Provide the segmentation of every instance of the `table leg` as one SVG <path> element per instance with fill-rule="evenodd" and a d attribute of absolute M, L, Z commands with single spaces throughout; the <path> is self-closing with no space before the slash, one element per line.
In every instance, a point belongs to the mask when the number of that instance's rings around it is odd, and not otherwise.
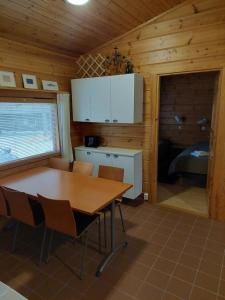
<path fill-rule="evenodd" d="M 115 225 L 115 201 L 113 201 L 111 205 L 111 249 L 110 251 L 99 265 L 96 272 L 96 276 L 98 277 L 101 275 L 105 268 L 110 262 L 115 254 L 122 248 L 126 246 L 127 246 L 127 241 L 124 241 L 117 246 L 116 247 L 115 227 L 116 223 Z"/>

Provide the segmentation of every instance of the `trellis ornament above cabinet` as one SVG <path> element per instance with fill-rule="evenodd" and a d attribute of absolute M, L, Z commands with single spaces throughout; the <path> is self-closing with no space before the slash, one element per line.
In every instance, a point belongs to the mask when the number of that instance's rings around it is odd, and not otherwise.
<path fill-rule="evenodd" d="M 127 74 L 121 75 L 99 77 L 78 79 L 73 79 L 72 82 L 73 121 L 86 122 L 113 123 L 141 123 L 143 120 L 143 77 L 138 74 Z"/>

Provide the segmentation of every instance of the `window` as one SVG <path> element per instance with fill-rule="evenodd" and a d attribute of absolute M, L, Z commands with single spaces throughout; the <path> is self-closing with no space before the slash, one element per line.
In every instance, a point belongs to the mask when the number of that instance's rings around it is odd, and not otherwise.
<path fill-rule="evenodd" d="M 20 160 L 49 154 L 59 152 L 58 124 L 57 119 L 57 107 L 55 103 L 18 102 L 0 102 L 0 164 L 5 164 Z"/>

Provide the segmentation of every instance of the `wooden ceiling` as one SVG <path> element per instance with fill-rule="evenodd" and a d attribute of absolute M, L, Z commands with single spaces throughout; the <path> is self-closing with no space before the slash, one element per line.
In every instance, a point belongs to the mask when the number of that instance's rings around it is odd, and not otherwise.
<path fill-rule="evenodd" d="M 75 56 L 86 52 L 130 30 L 140 24 L 160 14 L 184 1 L 182 0 L 92 0 L 87 4 L 83 6 L 71 6 L 63 0 L 5 0 L 0 2 L 0 36 L 9 39 L 37 46 L 41 48 L 47 49 Z"/>

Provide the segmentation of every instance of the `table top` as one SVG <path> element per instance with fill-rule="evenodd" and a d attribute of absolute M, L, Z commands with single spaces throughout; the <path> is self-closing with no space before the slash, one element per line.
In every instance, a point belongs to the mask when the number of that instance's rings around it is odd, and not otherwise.
<path fill-rule="evenodd" d="M 132 185 L 130 184 L 89 176 L 84 176 L 77 173 L 58 170 L 45 167 L 38 167 L 5 177 L 0 179 L 0 185 L 35 196 L 39 194 L 49 198 L 61 200 L 69 200 L 73 210 L 77 210 L 89 214 L 93 214 L 105 207 L 132 187 Z"/>

